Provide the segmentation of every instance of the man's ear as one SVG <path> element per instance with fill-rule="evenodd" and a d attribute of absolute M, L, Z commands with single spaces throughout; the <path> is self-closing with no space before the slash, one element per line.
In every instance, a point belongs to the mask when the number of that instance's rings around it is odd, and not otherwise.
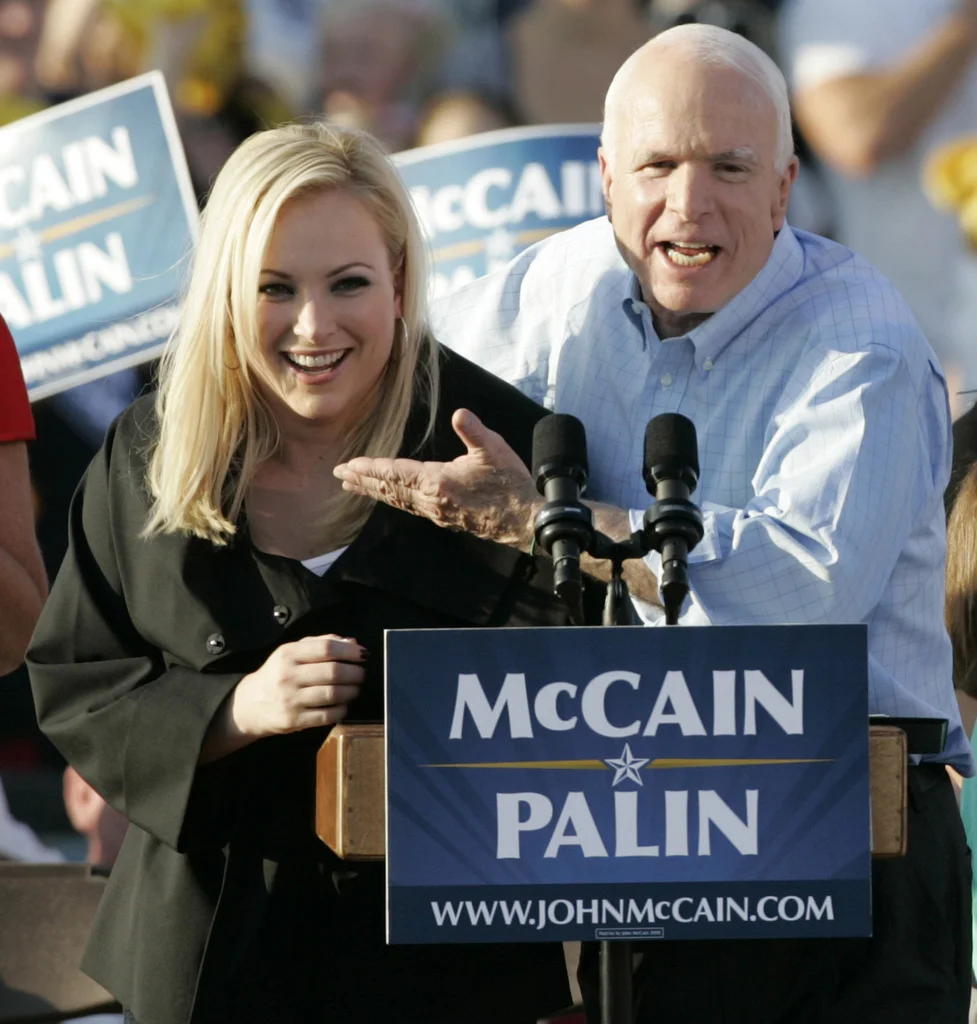
<path fill-rule="evenodd" d="M 799 172 L 799 159 L 794 156 L 781 176 L 778 186 L 778 190 L 772 211 L 773 228 L 775 233 L 782 228 L 785 218 L 791 190 Z"/>
<path fill-rule="evenodd" d="M 612 175 L 610 164 L 605 148 L 602 145 L 597 151 L 601 180 L 602 192 L 608 218 L 612 223 L 612 204 L 611 197 Z"/>

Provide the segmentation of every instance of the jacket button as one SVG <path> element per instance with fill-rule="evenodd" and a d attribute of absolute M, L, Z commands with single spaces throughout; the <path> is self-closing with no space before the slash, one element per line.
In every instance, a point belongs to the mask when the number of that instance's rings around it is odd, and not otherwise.
<path fill-rule="evenodd" d="M 207 638 L 206 645 L 207 652 L 213 655 L 217 655 L 223 652 L 225 648 L 225 641 L 223 635 L 219 633 L 214 633 Z"/>
<path fill-rule="evenodd" d="M 282 626 L 286 625 L 291 616 L 291 612 L 288 606 L 280 604 L 274 607 L 273 611 L 273 615 L 277 623 Z"/>

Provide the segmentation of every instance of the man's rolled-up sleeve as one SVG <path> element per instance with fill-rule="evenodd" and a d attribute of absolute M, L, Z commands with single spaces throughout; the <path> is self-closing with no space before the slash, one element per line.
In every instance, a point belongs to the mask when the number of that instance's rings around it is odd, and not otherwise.
<path fill-rule="evenodd" d="M 814 623 L 864 621 L 880 600 L 896 563 L 916 528 L 926 532 L 929 520 L 939 513 L 940 498 L 949 473 L 949 418 L 944 380 L 934 368 L 922 385 L 915 384 L 903 356 L 887 345 L 873 344 L 858 352 L 834 354 L 811 381 L 792 380 L 770 421 L 762 454 L 751 481 L 753 497 L 740 509 L 703 501 L 704 539 L 689 555 L 690 602 L 682 619 L 697 623 L 726 624 Z M 660 575 L 660 556 L 653 552 L 646 561 L 656 576 Z"/>

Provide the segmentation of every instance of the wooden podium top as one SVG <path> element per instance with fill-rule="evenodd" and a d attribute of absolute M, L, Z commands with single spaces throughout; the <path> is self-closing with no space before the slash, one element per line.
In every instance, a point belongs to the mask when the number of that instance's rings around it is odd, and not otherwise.
<path fill-rule="evenodd" d="M 316 831 L 319 838 L 341 858 L 353 860 L 382 860 L 385 855 L 384 758 L 384 728 L 382 724 L 340 724 L 332 730 L 317 755 Z M 869 746 L 873 858 L 899 857 L 905 855 L 907 838 L 907 740 L 903 730 L 889 726 L 872 725 L 869 730 Z"/>

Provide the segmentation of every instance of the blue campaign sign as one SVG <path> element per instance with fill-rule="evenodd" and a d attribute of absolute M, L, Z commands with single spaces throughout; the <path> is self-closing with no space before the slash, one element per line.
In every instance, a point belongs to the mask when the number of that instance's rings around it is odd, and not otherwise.
<path fill-rule="evenodd" d="M 15 338 L 31 398 L 35 400 L 155 356 L 176 324 L 178 291 L 197 229 L 197 207 L 161 72 L 153 72 L 0 128 L 0 309 Z"/>
<path fill-rule="evenodd" d="M 850 936 L 871 932 L 868 749 L 867 638 L 865 625 L 824 626 L 514 629 L 387 632 L 386 702 L 388 939 L 393 943 Z"/>
<path fill-rule="evenodd" d="M 597 156 L 599 125 L 557 125 L 505 129 L 397 154 L 394 159 L 410 192 L 433 250 L 434 274 L 432 294 L 441 295 L 501 266 L 534 242 L 605 212 Z"/>

